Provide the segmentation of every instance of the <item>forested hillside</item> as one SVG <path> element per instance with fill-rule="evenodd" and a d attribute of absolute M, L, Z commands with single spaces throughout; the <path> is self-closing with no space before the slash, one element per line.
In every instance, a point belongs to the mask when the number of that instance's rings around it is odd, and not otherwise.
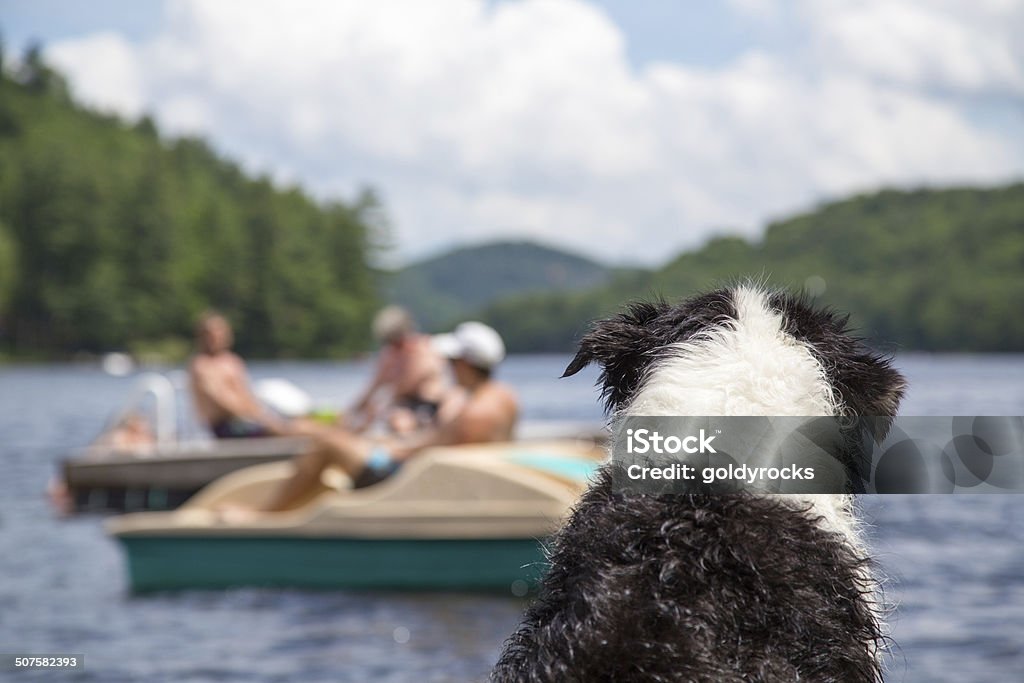
<path fill-rule="evenodd" d="M 183 350 L 195 315 L 210 306 L 224 310 L 235 324 L 239 349 L 256 356 L 340 355 L 367 348 L 369 319 L 378 306 L 376 277 L 367 261 L 375 239 L 371 218 L 380 213 L 370 192 L 351 203 L 318 204 L 299 189 L 277 188 L 266 178 L 252 178 L 197 139 L 173 139 L 160 135 L 149 118 L 133 123 L 88 111 L 72 102 L 62 76 L 47 67 L 33 50 L 18 69 L 0 76 L 0 355 L 51 357 L 121 348 Z"/>
<path fill-rule="evenodd" d="M 899 191 L 889 190 L 826 204 L 811 212 L 771 224 L 759 242 L 733 237 L 714 238 L 699 250 L 682 254 L 657 271 L 621 277 L 608 285 L 582 293 L 533 295 L 502 300 L 485 310 L 482 316 L 503 331 L 511 348 L 522 351 L 567 351 L 593 318 L 617 310 L 626 299 L 659 295 L 673 300 L 716 285 L 751 278 L 811 294 L 821 302 L 852 314 L 853 325 L 877 344 L 894 348 L 945 351 L 1024 351 L 1024 183 L 1000 188 Z"/>

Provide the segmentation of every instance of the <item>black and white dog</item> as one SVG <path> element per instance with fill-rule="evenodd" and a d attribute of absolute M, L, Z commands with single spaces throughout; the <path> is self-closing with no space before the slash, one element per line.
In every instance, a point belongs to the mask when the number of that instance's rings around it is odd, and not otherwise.
<path fill-rule="evenodd" d="M 750 682 L 786 681 L 870 682 L 882 679 L 880 654 L 885 638 L 869 560 L 859 534 L 851 496 L 643 495 L 613 491 L 608 465 L 582 499 L 552 546 L 550 571 L 517 632 L 509 640 L 491 678 L 495 681 L 594 682 L 651 681 Z M 565 373 L 570 376 L 592 362 L 600 363 L 603 396 L 614 418 L 631 415 L 747 415 L 752 416 L 895 415 L 906 383 L 890 362 L 847 333 L 845 318 L 814 308 L 798 298 L 746 285 L 701 295 L 678 305 L 640 303 L 592 327 Z"/>

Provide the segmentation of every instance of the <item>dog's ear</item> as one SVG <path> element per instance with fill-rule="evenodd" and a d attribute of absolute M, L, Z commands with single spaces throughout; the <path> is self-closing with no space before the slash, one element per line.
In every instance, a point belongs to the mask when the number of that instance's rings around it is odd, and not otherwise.
<path fill-rule="evenodd" d="M 905 378 L 893 366 L 891 357 L 876 351 L 850 330 L 848 315 L 840 315 L 827 308 L 814 308 L 805 297 L 779 292 L 772 295 L 771 305 L 784 315 L 787 332 L 809 345 L 819 361 L 836 393 L 844 415 L 880 418 L 874 422 L 887 430 L 892 417 L 896 415 L 907 385 Z"/>
<path fill-rule="evenodd" d="M 855 349 L 847 361 L 834 370 L 836 384 L 840 387 L 846 414 L 880 418 L 878 436 L 882 437 L 888 430 L 893 418 L 897 415 L 907 384 L 903 375 L 893 367 L 890 358 L 865 347 L 858 340 Z"/>
<path fill-rule="evenodd" d="M 669 309 L 668 305 L 662 301 L 634 303 L 622 312 L 613 317 L 595 322 L 585 336 L 581 339 L 577 353 L 566 369 L 562 376 L 567 377 L 575 374 L 591 363 L 597 362 L 602 370 L 599 380 L 607 409 L 611 410 L 619 406 L 635 392 L 656 352 L 665 342 L 658 333 L 657 326 L 652 323 Z"/>

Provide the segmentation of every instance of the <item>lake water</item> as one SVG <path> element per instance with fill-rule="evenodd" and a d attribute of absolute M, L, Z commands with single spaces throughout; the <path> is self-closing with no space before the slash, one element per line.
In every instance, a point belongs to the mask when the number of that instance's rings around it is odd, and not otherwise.
<path fill-rule="evenodd" d="M 498 655 L 503 640 L 515 626 L 525 603 L 510 596 L 380 594 L 253 589 L 130 597 L 119 550 L 104 534 L 100 517 L 57 519 L 42 494 L 61 456 L 93 439 L 135 380 L 107 376 L 93 366 L 0 367 L 0 652 L 84 653 L 86 664 L 83 672 L 0 674 L 1 680 L 136 681 L 232 681 L 275 682 L 458 681 L 481 680 Z M 897 606 L 890 623 L 897 647 L 890 661 L 888 681 L 1002 682 L 1024 678 L 1024 495 L 866 497 L 862 503 L 870 524 L 871 544 L 887 577 L 886 597 Z M 1019 415 L 1024 413 L 1024 356 L 947 356 L 905 355 L 897 360 L 912 384 L 903 415 Z M 500 375 L 520 391 L 526 419 L 600 420 L 592 371 L 559 381 L 566 357 L 511 357 Z M 254 363 L 254 377 L 287 377 L 310 392 L 320 403 L 344 406 L 368 377 L 365 363 Z"/>

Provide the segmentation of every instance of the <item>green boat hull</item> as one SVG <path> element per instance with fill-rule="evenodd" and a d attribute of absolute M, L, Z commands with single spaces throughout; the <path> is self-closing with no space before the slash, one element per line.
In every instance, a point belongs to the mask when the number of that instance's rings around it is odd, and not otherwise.
<path fill-rule="evenodd" d="M 547 566 L 543 546 L 537 539 L 484 539 L 450 540 L 269 537 L 133 537 L 120 537 L 126 551 L 131 589 L 135 593 L 183 589 L 214 589 L 245 586 L 291 587 L 317 589 L 384 589 L 436 591 L 464 590 L 500 592 L 521 597 L 538 582 Z"/>

